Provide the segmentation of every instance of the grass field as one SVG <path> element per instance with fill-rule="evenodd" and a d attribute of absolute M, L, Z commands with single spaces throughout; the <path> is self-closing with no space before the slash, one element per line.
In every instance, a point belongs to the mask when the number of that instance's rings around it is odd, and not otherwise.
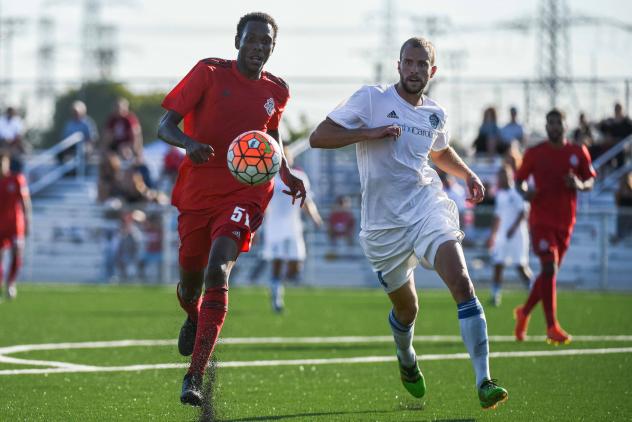
<path fill-rule="evenodd" d="M 387 320 L 388 302 L 380 290 L 288 289 L 286 314 L 279 316 L 270 312 L 266 291 L 260 288 L 233 288 L 230 294 L 229 313 L 216 354 L 218 365 L 213 400 L 218 421 L 489 421 L 601 421 L 630 420 L 632 413 L 632 295 L 573 292 L 558 293 L 560 321 L 577 339 L 570 345 L 555 348 L 536 338 L 520 344 L 511 341 L 513 307 L 524 299 L 524 291 L 506 292 L 502 308 L 486 307 L 492 351 L 492 373 L 509 391 L 509 401 L 495 411 L 481 411 L 475 394 L 473 372 L 460 339 L 455 306 L 446 291 L 421 291 L 421 314 L 416 327 L 416 347 L 429 389 L 424 400 L 413 399 L 400 384 Z M 178 355 L 174 340 L 184 317 L 177 305 L 173 287 L 20 285 L 18 301 L 0 303 L 0 421 L 199 421 L 199 410 L 179 404 L 179 391 L 187 360 Z M 544 334 L 542 311 L 537 307 L 529 332 L 538 337 Z M 126 344 L 106 343 L 117 340 L 167 340 Z M 9 348 L 16 345 L 46 344 L 50 346 Z M 60 343 L 103 342 L 80 346 Z"/>

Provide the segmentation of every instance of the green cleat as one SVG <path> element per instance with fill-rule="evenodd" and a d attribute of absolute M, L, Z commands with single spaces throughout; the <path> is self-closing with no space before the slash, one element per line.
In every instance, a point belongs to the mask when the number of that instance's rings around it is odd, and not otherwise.
<path fill-rule="evenodd" d="M 508 399 L 508 392 L 503 388 L 497 385 L 495 379 L 485 379 L 481 384 L 478 390 L 478 397 L 479 395 L 480 404 L 483 409 L 494 409 L 500 404 L 504 402 Z"/>
<path fill-rule="evenodd" d="M 424 396 L 426 391 L 426 386 L 424 378 L 415 357 L 415 365 L 411 367 L 405 367 L 401 362 L 398 355 L 401 381 L 403 385 L 410 394 L 416 398 L 420 398 Z"/>

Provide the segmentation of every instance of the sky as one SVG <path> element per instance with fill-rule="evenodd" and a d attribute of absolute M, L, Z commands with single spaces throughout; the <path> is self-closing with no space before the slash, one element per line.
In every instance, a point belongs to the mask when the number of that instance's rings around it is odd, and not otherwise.
<path fill-rule="evenodd" d="M 276 47 L 266 69 L 287 80 L 291 86 L 292 98 L 287 111 L 288 118 L 296 120 L 300 114 L 306 114 L 309 121 L 318 122 L 338 103 L 362 85 L 375 82 L 375 61 L 382 61 L 390 82 L 394 80 L 399 45 L 408 37 L 419 34 L 429 37 L 436 45 L 439 71 L 431 94 L 448 108 L 460 137 L 469 139 L 480 121 L 481 110 L 488 105 L 499 106 L 501 120 L 506 119 L 508 106 L 527 107 L 523 85 L 501 81 L 535 78 L 538 67 L 538 32 L 535 28 L 525 32 L 500 30 L 504 21 L 537 17 L 539 0 L 510 1 L 502 0 L 445 0 L 440 2 L 405 0 L 392 0 L 394 15 L 390 44 L 384 40 L 385 0 L 344 1 L 336 0 L 302 1 L 281 0 L 216 2 L 204 0 L 110 0 L 102 2 L 101 22 L 117 25 L 120 54 L 113 75 L 137 91 L 167 91 L 202 57 L 235 58 L 236 54 L 233 43 L 236 24 L 240 16 L 250 11 L 262 10 L 274 16 L 280 27 Z M 37 20 L 45 15 L 54 19 L 55 66 L 45 71 L 56 79 L 58 91 L 81 82 L 81 29 L 83 0 L 0 0 L 0 18 L 24 17 L 27 24 L 14 39 L 11 50 L 0 44 L 0 80 L 10 74 L 16 79 L 10 90 L 1 93 L 4 100 L 42 110 L 29 114 L 32 120 L 45 125 L 51 111 L 40 107 L 33 93 L 33 83 L 42 71 L 37 64 L 38 35 Z M 575 77 L 615 78 L 611 84 L 597 88 L 585 86 L 573 90 L 565 101 L 571 111 L 586 110 L 596 119 L 608 114 L 614 100 L 624 101 L 623 76 L 632 79 L 631 33 L 603 25 L 572 27 L 569 36 L 571 48 L 570 74 Z M 623 20 L 632 26 L 632 2 L 621 0 L 567 0 L 572 13 Z M 534 105 L 521 117 L 535 127 L 541 110 Z M 532 105 L 543 98 L 542 92 L 534 90 L 528 94 Z M 436 16 L 439 22 L 434 31 L 427 20 Z"/>

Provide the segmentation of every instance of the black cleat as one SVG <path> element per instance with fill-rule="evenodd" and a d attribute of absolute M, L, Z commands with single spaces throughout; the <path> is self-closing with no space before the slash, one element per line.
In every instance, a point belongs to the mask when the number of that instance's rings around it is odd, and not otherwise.
<path fill-rule="evenodd" d="M 181 395 L 180 399 L 182 404 L 188 404 L 192 406 L 201 406 L 203 398 L 202 389 L 202 377 L 194 374 L 188 373 L 184 376 Z"/>
<path fill-rule="evenodd" d="M 180 354 L 184 356 L 190 356 L 193 352 L 196 337 L 197 323 L 193 322 L 188 316 L 180 330 L 178 341 L 178 349 Z"/>

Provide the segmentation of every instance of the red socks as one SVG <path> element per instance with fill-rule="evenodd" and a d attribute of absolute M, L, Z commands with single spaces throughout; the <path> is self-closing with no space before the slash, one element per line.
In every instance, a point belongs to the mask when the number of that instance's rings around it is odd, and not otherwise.
<path fill-rule="evenodd" d="M 204 294 L 200 310 L 194 349 L 192 355 L 191 364 L 188 372 L 203 375 L 215 345 L 224 322 L 227 311 L 228 297 L 228 291 L 226 287 L 219 287 L 207 289 Z"/>
<path fill-rule="evenodd" d="M 543 275 L 541 288 L 542 303 L 545 315 L 547 327 L 550 328 L 556 323 L 556 277 L 554 273 L 550 275 Z"/>
<path fill-rule="evenodd" d="M 192 321 L 197 323 L 199 311 L 202 299 L 200 296 L 196 301 L 190 302 L 185 301 L 180 295 L 180 284 L 178 284 L 176 289 L 177 297 L 181 307 L 187 314 Z"/>
<path fill-rule="evenodd" d="M 541 299 L 544 311 L 547 325 L 547 327 L 550 327 L 555 324 L 556 320 L 556 274 L 547 274 L 541 273 L 536 280 L 532 288 L 529 296 L 523 308 L 523 311 L 527 316 Z"/>

